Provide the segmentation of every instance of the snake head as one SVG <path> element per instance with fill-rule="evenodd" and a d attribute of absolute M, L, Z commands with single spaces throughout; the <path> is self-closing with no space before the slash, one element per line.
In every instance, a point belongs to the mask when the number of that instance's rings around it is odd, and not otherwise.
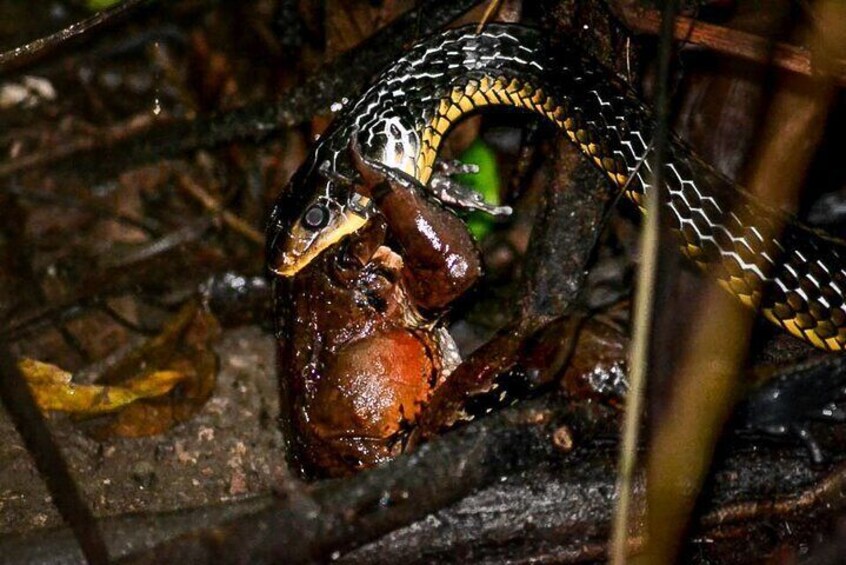
<path fill-rule="evenodd" d="M 305 164 L 294 176 L 273 210 L 268 230 L 268 267 L 272 272 L 285 277 L 293 276 L 325 250 L 365 225 L 372 215 L 372 207 L 369 199 L 355 191 L 356 183 L 330 167 L 328 160 L 316 166 L 314 162 Z"/>

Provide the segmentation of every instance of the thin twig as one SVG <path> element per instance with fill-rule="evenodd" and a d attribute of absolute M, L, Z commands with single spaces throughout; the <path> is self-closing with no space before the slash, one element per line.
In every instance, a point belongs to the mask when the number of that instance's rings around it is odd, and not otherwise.
<path fill-rule="evenodd" d="M 154 0 L 124 0 L 123 2 L 83 20 L 50 35 L 42 37 L 22 46 L 0 53 L 0 73 L 5 73 L 23 68 L 40 60 L 76 39 L 89 38 L 93 32 L 114 24 L 125 18 L 135 10 Z"/>
<path fill-rule="evenodd" d="M 484 26 L 488 23 L 500 6 L 501 0 L 489 0 L 488 5 L 476 29 L 476 33 L 479 34 L 483 30 Z"/>
<path fill-rule="evenodd" d="M 786 497 L 778 497 L 767 500 L 759 500 L 732 502 L 706 514 L 700 522 L 709 527 L 717 527 L 749 521 L 785 517 L 822 505 L 840 508 L 846 499 L 846 466 L 842 463 L 821 480 L 813 483 L 806 488 Z"/>
<path fill-rule="evenodd" d="M 216 199 L 205 190 L 186 175 L 180 175 L 179 180 L 180 187 L 186 191 L 189 195 L 198 201 L 209 211 L 218 215 L 223 223 L 234 231 L 242 235 L 247 239 L 262 247 L 264 246 L 265 238 L 263 234 L 254 228 L 247 222 L 232 212 L 228 210 Z"/>
<path fill-rule="evenodd" d="M 146 116 L 134 117 L 128 121 L 106 127 L 98 131 L 96 135 L 84 135 L 67 142 L 56 148 L 32 153 L 0 162 L 0 178 L 5 178 L 20 172 L 50 165 L 55 162 L 70 161 L 76 156 L 88 154 L 96 154 L 101 155 L 104 148 L 111 147 L 126 141 L 143 137 L 158 128 L 166 128 L 170 120 Z"/>
<path fill-rule="evenodd" d="M 655 289 L 658 269 L 660 245 L 660 206 L 663 201 L 662 171 L 664 158 L 669 138 L 668 122 L 670 89 L 670 67 L 672 48 L 672 24 L 678 9 L 678 0 L 670 0 L 664 7 L 659 50 L 658 75 L 655 104 L 656 110 L 656 128 L 652 143 L 654 147 L 652 188 L 646 195 L 647 216 L 641 237 L 642 258 L 638 270 L 630 369 L 630 386 L 627 398 L 622 442 L 619 455 L 617 484 L 618 498 L 614 511 L 611 550 L 611 560 L 616 565 L 622 565 L 628 561 L 628 529 L 633 493 L 633 481 L 640 433 L 640 422 L 649 367 L 649 354 L 652 331 Z M 649 158 L 648 152 L 644 159 Z"/>
<path fill-rule="evenodd" d="M 17 185 L 6 188 L 0 186 L 0 192 L 5 191 L 9 194 L 28 201 L 55 207 L 73 208 L 96 215 L 99 219 L 112 221 L 141 230 L 150 236 L 155 237 L 162 228 L 156 220 L 146 217 L 137 218 L 117 211 L 95 200 L 82 200 L 75 196 L 25 189 Z"/>
<path fill-rule="evenodd" d="M 206 231 L 212 227 L 212 220 L 206 216 L 192 220 L 181 227 L 126 254 L 113 259 L 110 255 L 101 262 L 102 269 L 87 279 L 80 282 L 76 289 L 69 291 L 65 299 L 58 303 L 49 304 L 11 322 L 6 321 L 6 327 L 0 327 L 0 338 L 12 342 L 22 339 L 27 335 L 48 325 L 66 322 L 82 315 L 106 297 L 119 294 L 131 287 L 136 293 L 147 281 L 165 276 L 167 272 L 160 263 L 151 268 L 151 261 L 186 245 L 198 242 Z"/>

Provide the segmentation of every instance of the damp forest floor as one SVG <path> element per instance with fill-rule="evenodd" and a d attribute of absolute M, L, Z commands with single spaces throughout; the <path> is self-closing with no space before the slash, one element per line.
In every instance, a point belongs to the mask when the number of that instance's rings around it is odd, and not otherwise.
<path fill-rule="evenodd" d="M 50 426 L 87 501 L 98 516 L 140 512 L 160 512 L 229 502 L 269 491 L 285 465 L 283 441 L 277 426 L 278 397 L 275 379 L 273 338 L 255 325 L 225 331 L 217 350 L 221 364 L 214 395 L 194 418 L 158 436 L 143 438 L 113 438 L 98 442 L 88 437 L 80 425 L 63 415 L 52 415 L 49 420 Z M 30 457 L 6 414 L 0 408 L 0 435 L 4 438 L 0 450 L 0 534 L 60 526 L 62 522 Z"/>

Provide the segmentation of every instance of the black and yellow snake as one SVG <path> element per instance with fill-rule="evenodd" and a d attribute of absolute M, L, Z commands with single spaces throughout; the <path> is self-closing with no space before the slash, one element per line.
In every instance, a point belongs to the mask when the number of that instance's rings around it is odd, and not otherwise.
<path fill-rule="evenodd" d="M 647 157 L 655 127 L 652 113 L 622 80 L 574 45 L 550 40 L 537 30 L 509 24 L 491 24 L 478 34 L 472 28 L 453 29 L 419 43 L 379 75 L 372 86 L 357 100 L 344 105 L 274 208 L 269 228 L 269 266 L 283 276 L 293 275 L 320 252 L 367 223 L 370 209 L 339 178 L 354 176 L 347 149 L 351 136 L 357 133 L 362 150 L 371 159 L 400 170 L 425 185 L 430 179 L 445 134 L 464 116 L 486 106 L 512 106 L 540 114 L 564 130 L 572 142 L 636 203 L 641 204 L 653 175 Z M 722 285 L 749 307 L 759 307 L 768 320 L 821 349 L 836 350 L 846 348 L 846 279 L 844 243 L 806 227 L 785 214 L 764 205 L 712 169 L 674 137 L 667 152 L 662 178 L 667 187 L 666 214 L 686 256 L 714 275 Z"/>

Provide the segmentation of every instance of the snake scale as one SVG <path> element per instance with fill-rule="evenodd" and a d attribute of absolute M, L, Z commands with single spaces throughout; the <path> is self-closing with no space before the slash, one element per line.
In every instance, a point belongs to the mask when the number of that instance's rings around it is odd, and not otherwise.
<path fill-rule="evenodd" d="M 487 106 L 509 106 L 537 113 L 561 128 L 586 156 L 640 207 L 651 188 L 652 172 L 648 156 L 655 126 L 653 115 L 625 83 L 597 61 L 566 41 L 552 41 L 535 29 L 509 24 L 491 24 L 478 34 L 471 27 L 451 30 L 421 42 L 381 73 L 370 88 L 354 102 L 346 103 L 276 204 L 269 225 L 269 268 L 286 277 L 294 274 L 320 252 L 367 223 L 370 212 L 340 178 L 355 176 L 347 149 L 351 136 L 357 135 L 364 152 L 371 159 L 403 172 L 424 185 L 430 181 L 444 135 L 464 116 Z M 846 256 L 844 243 L 800 224 L 793 218 L 762 203 L 707 165 L 674 136 L 668 149 L 661 177 L 666 186 L 664 209 L 684 255 L 717 278 L 718 282 L 747 306 L 759 308 L 769 321 L 819 348 L 838 351 L 846 347 L 846 274 L 842 258 Z M 316 222 L 312 207 L 319 206 L 326 213 Z"/>

